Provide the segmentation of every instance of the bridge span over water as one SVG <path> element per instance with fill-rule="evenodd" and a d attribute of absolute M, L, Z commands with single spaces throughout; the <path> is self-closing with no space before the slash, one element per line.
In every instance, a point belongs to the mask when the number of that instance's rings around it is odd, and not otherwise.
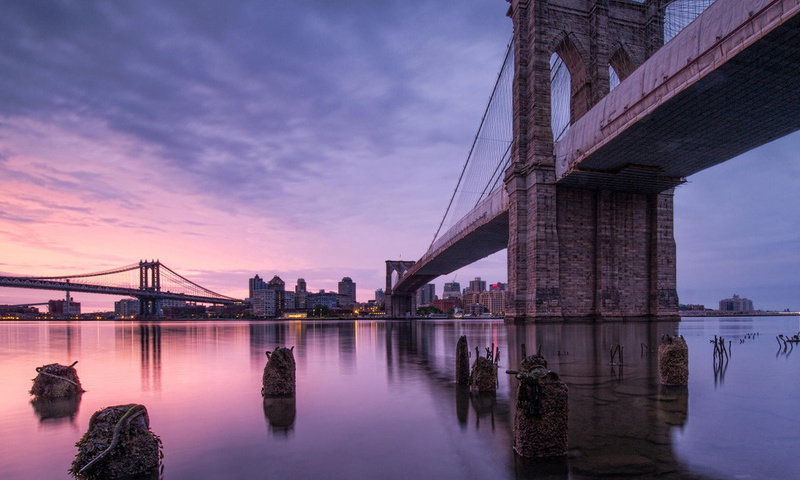
<path fill-rule="evenodd" d="M 494 95 L 489 103 L 509 102 L 508 149 L 494 161 L 503 175 L 488 178 L 492 188 L 438 238 L 418 262 L 400 267 L 387 263 L 387 308 L 398 317 L 414 311 L 414 292 L 425 283 L 503 249 L 508 248 L 509 295 L 506 320 L 515 322 L 542 321 L 644 319 L 653 320 L 677 318 L 677 302 L 672 192 L 691 175 L 800 129 L 800 0 L 613 0 L 509 0 L 514 33 L 508 60 L 498 78 L 495 95 L 506 80 L 511 98 Z M 667 31 L 683 12 L 679 33 L 670 39 Z M 566 78 L 566 95 L 559 92 L 558 79 Z M 558 108 L 567 111 L 564 122 L 559 119 Z"/>
<path fill-rule="evenodd" d="M 193 282 L 180 275 L 158 261 L 141 261 L 138 263 L 94 273 L 54 276 L 0 276 L 0 287 L 7 287 L 64 291 L 68 292 L 78 292 L 133 297 L 139 299 L 140 315 L 161 315 L 161 302 L 167 300 L 228 305 L 241 301 L 212 291 Z"/>

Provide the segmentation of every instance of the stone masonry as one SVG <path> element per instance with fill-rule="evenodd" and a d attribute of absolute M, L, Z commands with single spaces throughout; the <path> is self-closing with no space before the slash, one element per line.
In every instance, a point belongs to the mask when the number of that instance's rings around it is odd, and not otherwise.
<path fill-rule="evenodd" d="M 512 163 L 506 172 L 505 183 L 509 198 L 509 297 L 506 320 L 510 322 L 587 320 L 594 321 L 633 319 L 656 320 L 677 319 L 677 307 L 672 192 L 630 191 L 572 188 L 559 185 L 556 180 L 553 136 L 550 123 L 550 57 L 555 51 L 565 63 L 571 76 L 570 122 L 580 118 L 609 91 L 609 64 L 622 79 L 642 63 L 661 45 L 662 15 L 658 2 L 630 2 L 594 0 L 508 0 L 514 29 L 515 73 L 513 88 L 513 124 Z"/>

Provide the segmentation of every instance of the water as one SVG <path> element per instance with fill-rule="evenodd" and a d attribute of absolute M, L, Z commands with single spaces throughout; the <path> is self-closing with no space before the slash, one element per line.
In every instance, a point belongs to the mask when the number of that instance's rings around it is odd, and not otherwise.
<path fill-rule="evenodd" d="M 0 322 L 1 389 L 0 394 L 0 477 L 7 479 L 64 479 L 92 413 L 106 406 L 140 402 L 148 407 L 152 429 L 164 443 L 163 479 L 174 480 L 281 478 L 369 479 L 498 478 L 571 479 L 631 475 L 646 478 L 751 479 L 800 478 L 800 381 L 800 352 L 779 351 L 775 335 L 798 333 L 798 317 L 732 318 L 684 319 L 682 323 L 506 326 L 500 321 L 194 322 L 133 323 L 127 322 Z M 512 431 L 516 380 L 501 372 L 516 366 L 522 342 L 531 350 L 539 348 L 570 388 L 569 457 L 557 462 L 530 462 L 514 457 Z M 75 362 L 85 392 L 74 412 L 36 412 L 28 392 L 37 366 L 55 362 L 67 364 Z M 475 396 L 453 384 L 455 345 L 461 334 L 467 335 L 471 350 L 496 344 L 500 349 L 500 385 L 496 395 Z M 294 400 L 264 403 L 260 391 L 266 349 L 293 345 L 297 364 L 297 394 Z M 690 383 L 687 389 L 659 388 L 657 354 L 648 352 L 663 334 L 677 332 L 685 336 L 690 349 Z M 732 341 L 732 356 L 723 369 L 715 369 L 712 359 L 714 334 Z M 624 366 L 609 365 L 611 346 L 623 345 Z"/>

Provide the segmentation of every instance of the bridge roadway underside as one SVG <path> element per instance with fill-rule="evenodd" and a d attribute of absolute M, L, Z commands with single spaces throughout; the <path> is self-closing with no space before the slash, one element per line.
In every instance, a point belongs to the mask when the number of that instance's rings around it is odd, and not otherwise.
<path fill-rule="evenodd" d="M 754 18 L 745 26 L 728 33 L 703 51 L 694 38 L 663 48 L 571 127 L 568 136 L 554 147 L 561 167 L 559 185 L 582 188 L 603 188 L 645 193 L 665 190 L 680 183 L 685 177 L 800 129 L 800 17 L 797 13 L 797 1 L 783 2 L 783 11 L 767 12 Z M 717 16 L 729 15 L 731 10 L 715 12 L 713 4 L 707 12 L 713 16 L 704 20 L 706 36 Z M 776 27 L 775 15 L 795 15 Z M 654 76 L 663 74 L 656 86 L 645 88 Z M 740 37 L 745 37 L 751 44 L 742 50 Z"/>
<path fill-rule="evenodd" d="M 447 274 L 487 256 L 507 248 L 508 244 L 509 226 L 508 210 L 505 210 L 457 238 L 433 257 L 427 260 L 423 258 L 411 271 L 412 275 L 406 275 L 393 289 L 394 294 L 413 294 L 417 290 L 437 277 Z"/>

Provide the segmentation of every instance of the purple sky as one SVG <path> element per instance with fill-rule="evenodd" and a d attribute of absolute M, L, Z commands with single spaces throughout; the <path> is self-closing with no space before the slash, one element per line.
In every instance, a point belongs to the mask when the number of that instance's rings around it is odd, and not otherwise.
<path fill-rule="evenodd" d="M 333 289 L 342 277 L 351 276 L 358 286 L 358 300 L 367 301 L 384 282 L 385 259 L 416 260 L 425 251 L 442 216 L 486 104 L 512 32 L 502 0 L 465 0 L 454 2 L 356 0 L 234 1 L 148 1 L 126 2 L 6 0 L 0 22 L 0 116 L 0 272 L 15 275 L 51 275 L 95 271 L 155 258 L 198 283 L 224 294 L 245 297 L 248 277 L 280 275 L 290 287 L 303 276 L 312 290 Z M 795 134 L 694 176 L 675 193 L 680 302 L 713 305 L 734 293 L 751 298 L 757 308 L 800 310 L 800 135 Z M 505 251 L 439 280 L 437 288 L 454 277 L 464 285 L 477 275 L 490 282 L 506 280 Z M 60 293 L 1 288 L 0 304 L 60 297 Z M 115 298 L 75 294 L 86 310 L 109 309 Z"/>

